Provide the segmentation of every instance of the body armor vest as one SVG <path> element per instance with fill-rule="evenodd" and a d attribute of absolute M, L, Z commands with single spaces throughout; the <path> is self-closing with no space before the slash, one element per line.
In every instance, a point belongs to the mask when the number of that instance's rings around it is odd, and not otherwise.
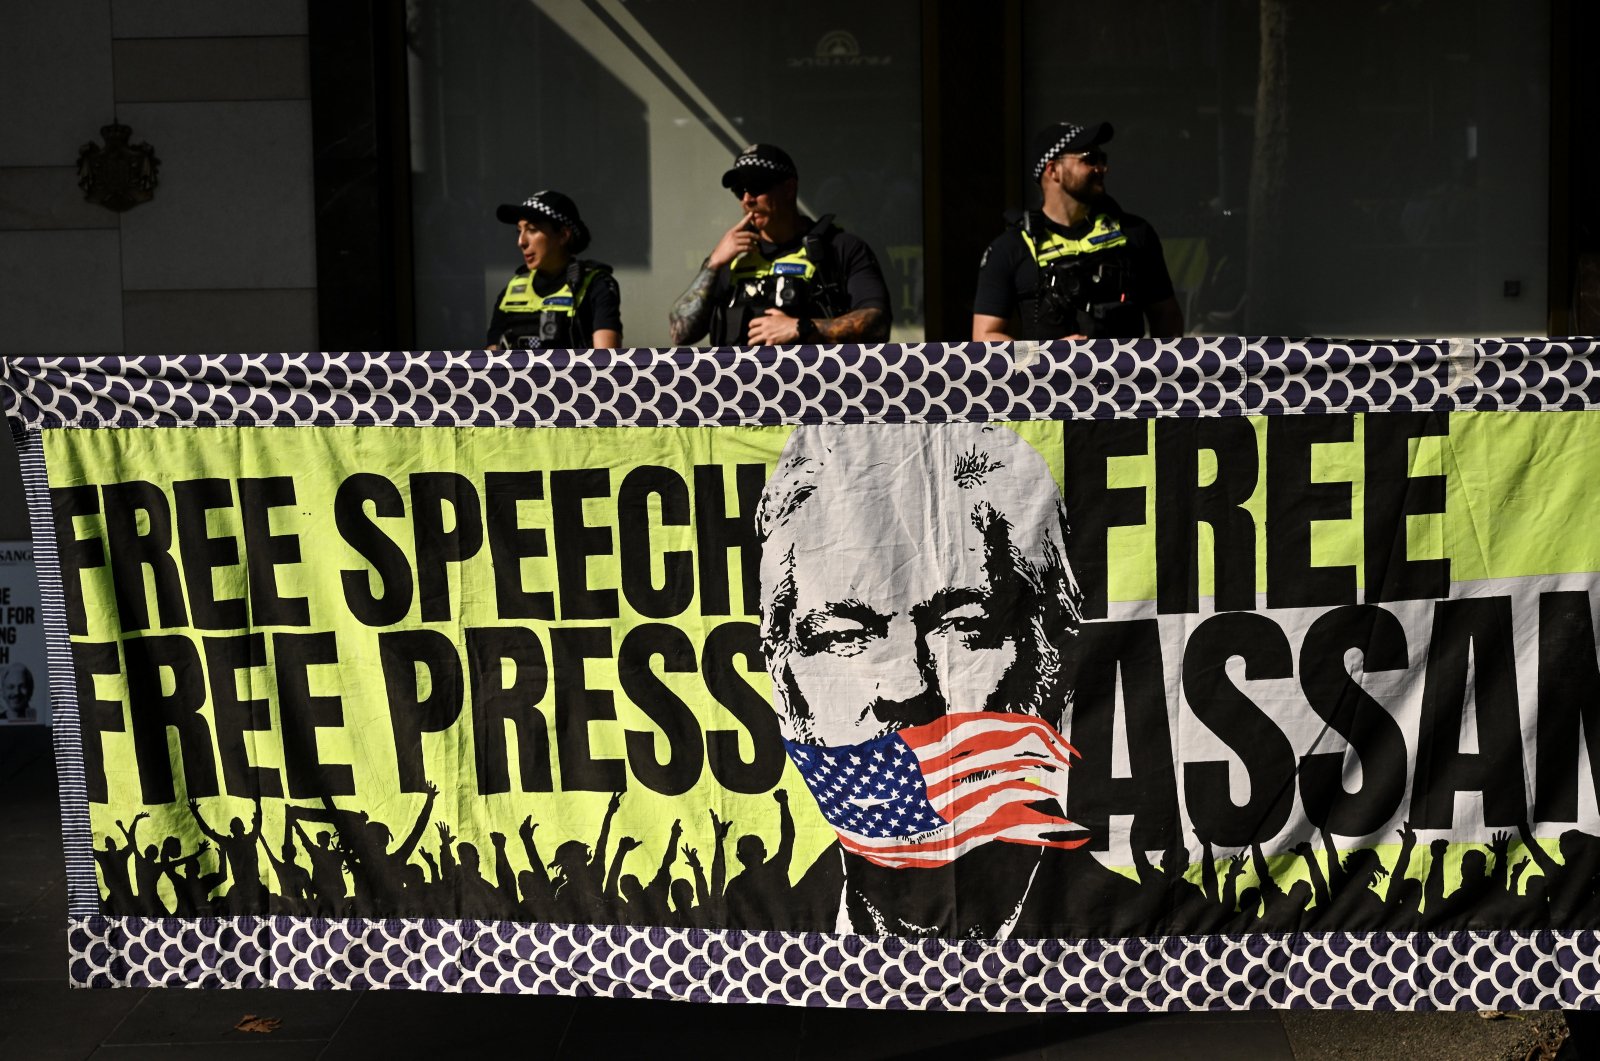
<path fill-rule="evenodd" d="M 834 228 L 831 215 L 826 215 L 808 231 L 797 249 L 770 261 L 755 251 L 736 258 L 729 267 L 730 291 L 724 303 L 714 307 L 710 339 L 717 346 L 745 345 L 750 321 L 772 307 L 794 318 L 832 317 L 843 311 L 832 274 L 832 253 L 827 240 Z"/>
<path fill-rule="evenodd" d="M 593 336 L 578 335 L 576 313 L 596 276 L 612 271 L 608 266 L 595 262 L 577 262 L 570 266 L 563 285 L 545 296 L 535 292 L 532 274 L 520 274 L 513 277 L 506 288 L 497 307 L 513 318 L 500 339 L 502 348 L 539 349 L 557 349 L 588 345 Z"/>
<path fill-rule="evenodd" d="M 1128 242 L 1118 220 L 1104 213 L 1095 215 L 1089 233 L 1074 239 L 1054 231 L 1032 212 L 1023 216 L 1019 232 L 1038 269 L 1038 282 L 1032 299 L 1022 299 L 1020 328 L 1027 334 L 1019 337 L 1048 341 L 1066 334 L 1084 334 L 1091 338 L 1135 338 L 1144 336 L 1143 307 L 1132 298 Z"/>

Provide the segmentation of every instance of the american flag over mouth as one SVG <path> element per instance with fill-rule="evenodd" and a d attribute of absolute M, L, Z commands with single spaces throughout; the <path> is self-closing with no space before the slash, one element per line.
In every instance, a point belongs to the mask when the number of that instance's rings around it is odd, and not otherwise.
<path fill-rule="evenodd" d="M 788 752 L 845 848 L 887 868 L 944 866 L 973 848 L 995 841 L 1068 849 L 1086 844 L 1089 835 L 1048 806 L 1065 807 L 1066 773 L 1076 752 L 1053 727 L 1033 715 L 984 712 L 955 713 L 857 745 L 830 748 L 786 742 Z"/>

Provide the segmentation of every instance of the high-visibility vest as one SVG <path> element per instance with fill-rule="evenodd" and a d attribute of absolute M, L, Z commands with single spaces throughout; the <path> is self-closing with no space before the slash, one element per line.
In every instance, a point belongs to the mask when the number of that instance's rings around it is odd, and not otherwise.
<path fill-rule="evenodd" d="M 1143 307 L 1130 300 L 1130 273 L 1126 259 L 1127 238 L 1118 219 L 1104 213 L 1094 216 L 1088 233 L 1071 238 L 1053 230 L 1036 215 L 1025 215 L 1019 226 L 1022 239 L 1039 270 L 1039 280 L 1033 298 L 1024 300 L 1019 327 L 1023 338 L 1049 340 L 1071 332 L 1096 337 L 1133 337 L 1144 335 Z"/>
<path fill-rule="evenodd" d="M 596 263 L 580 262 L 576 292 L 573 288 L 571 271 L 560 287 L 542 296 L 533 287 L 533 274 L 518 274 L 510 280 L 498 305 L 499 311 L 514 315 L 502 338 L 508 345 L 526 348 L 542 349 L 570 347 L 574 343 L 576 314 L 594 279 L 602 273 L 610 273 L 609 267 Z M 583 342 L 592 341 L 592 336 L 584 336 Z"/>
<path fill-rule="evenodd" d="M 837 278 L 829 274 L 837 269 L 830 243 L 832 234 L 837 231 L 829 214 L 813 224 L 797 249 L 771 260 L 754 251 L 739 256 L 729 266 L 730 291 L 725 301 L 713 307 L 711 341 L 718 346 L 745 345 L 750 319 L 772 306 L 794 317 L 834 317 L 846 309 L 836 288 Z"/>
<path fill-rule="evenodd" d="M 1106 250 L 1127 244 L 1127 239 L 1117 222 L 1107 215 L 1101 214 L 1095 217 L 1090 232 L 1074 240 L 1046 227 L 1046 238 L 1036 241 L 1028 225 L 1022 228 L 1021 235 L 1036 263 L 1043 266 L 1064 258 L 1070 258 Z"/>

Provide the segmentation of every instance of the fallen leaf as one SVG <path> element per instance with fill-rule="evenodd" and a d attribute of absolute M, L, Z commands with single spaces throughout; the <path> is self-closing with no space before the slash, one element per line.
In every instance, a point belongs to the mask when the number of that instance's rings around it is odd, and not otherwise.
<path fill-rule="evenodd" d="M 278 1029 L 282 1023 L 281 1019 L 272 1017 L 259 1017 L 254 1014 L 245 1014 L 235 1026 L 234 1030 L 253 1033 L 268 1034 Z"/>

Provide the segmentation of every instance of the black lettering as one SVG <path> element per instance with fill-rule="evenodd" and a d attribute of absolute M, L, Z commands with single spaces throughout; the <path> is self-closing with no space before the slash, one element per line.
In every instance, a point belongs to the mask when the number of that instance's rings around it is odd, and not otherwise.
<path fill-rule="evenodd" d="M 619 682 L 626 697 L 653 721 L 667 741 L 668 755 L 664 763 L 656 754 L 656 732 L 648 730 L 626 730 L 627 757 L 631 771 L 645 786 L 661 794 L 673 796 L 689 791 L 700 778 L 704 764 L 705 752 L 700 726 L 688 705 L 660 679 L 650 664 L 659 656 L 664 671 L 671 673 L 693 673 L 698 669 L 694 648 L 684 631 L 666 624 L 644 624 L 629 630 L 620 647 L 618 661 Z"/>
<path fill-rule="evenodd" d="M 1266 574 L 1268 608 L 1328 607 L 1357 603 L 1355 565 L 1319 566 L 1311 564 L 1312 522 L 1351 518 L 1352 486 L 1349 482 L 1314 482 L 1311 477 L 1313 445 L 1351 441 L 1355 420 L 1348 414 L 1267 416 Z"/>
<path fill-rule="evenodd" d="M 290 798 L 303 799 L 355 794 L 353 771 L 349 765 L 324 763 L 319 752 L 316 731 L 321 728 L 336 728 L 343 725 L 342 703 L 338 696 L 313 696 L 310 691 L 309 667 L 338 665 L 337 636 L 330 632 L 306 634 L 278 633 L 271 639 L 281 723 L 284 760 Z"/>
<path fill-rule="evenodd" d="M 293 480 L 287 476 L 264 478 L 242 478 L 238 483 L 243 526 L 246 545 L 246 559 L 252 620 L 255 625 L 309 626 L 309 606 L 306 597 L 282 597 L 277 582 L 276 568 L 301 562 L 298 536 L 293 534 L 271 534 L 270 509 L 295 505 L 296 497 Z"/>
<path fill-rule="evenodd" d="M 105 566 L 105 554 L 102 540 L 98 537 L 79 538 L 76 531 L 75 517 L 97 514 L 100 510 L 98 492 L 93 485 L 54 488 L 50 492 L 53 519 L 65 599 L 69 636 L 83 636 L 88 633 L 81 574 L 84 569 Z"/>
<path fill-rule="evenodd" d="M 1294 659 L 1286 637 L 1273 620 L 1255 612 L 1217 613 L 1200 623 L 1188 639 L 1181 671 L 1184 694 L 1197 719 L 1226 743 L 1247 768 L 1249 796 L 1244 804 L 1233 802 L 1227 760 L 1194 761 L 1184 765 L 1185 802 L 1197 835 L 1216 846 L 1239 847 L 1273 838 L 1286 824 L 1293 804 L 1295 761 L 1293 746 L 1273 722 L 1226 674 L 1226 665 L 1234 656 L 1243 659 L 1246 681 L 1293 678 Z"/>
<path fill-rule="evenodd" d="M 172 485 L 183 572 L 193 625 L 199 629 L 232 630 L 248 627 L 249 621 L 245 597 L 217 598 L 213 572 L 217 569 L 238 566 L 240 559 L 237 539 L 231 535 L 213 536 L 209 533 L 207 512 L 233 508 L 233 494 L 228 480 L 219 478 L 178 481 Z"/>
<path fill-rule="evenodd" d="M 727 790 L 754 794 L 770 791 L 780 781 L 787 759 L 777 718 L 770 702 L 748 683 L 735 665 L 735 659 L 743 659 L 746 670 L 761 670 L 766 666 L 757 623 L 737 621 L 719 625 L 707 636 L 702 651 L 701 673 L 707 689 L 718 702 L 731 713 L 748 734 L 753 753 L 748 761 L 741 756 L 738 730 L 711 730 L 705 735 L 711 775 Z"/>
<path fill-rule="evenodd" d="M 1156 455 L 1156 531 L 1157 609 L 1159 613 L 1195 613 L 1199 607 L 1199 524 L 1204 521 L 1212 526 L 1214 599 L 1218 611 L 1255 608 L 1255 524 L 1244 505 L 1256 488 L 1259 464 L 1252 422 L 1242 417 L 1212 418 L 1160 418 L 1155 421 Z M 1209 485 L 1199 486 L 1199 453 L 1203 449 L 1213 450 L 1218 473 Z"/>
<path fill-rule="evenodd" d="M 552 524 L 555 538 L 558 591 L 562 618 L 572 619 L 598 619 L 619 617 L 617 594 L 614 589 L 591 589 L 588 583 L 588 557 L 611 555 L 613 546 L 610 527 L 588 525 L 584 519 L 584 500 L 610 496 L 609 472 L 604 469 L 579 469 L 551 472 Z"/>
<path fill-rule="evenodd" d="M 169 759 L 167 728 L 177 730 L 186 798 L 201 798 L 218 794 L 211 729 L 200 712 L 206 701 L 205 679 L 200 656 L 193 642 L 181 634 L 131 638 L 124 642 L 130 710 L 136 761 L 144 804 L 163 804 L 175 801 L 175 765 Z M 163 674 L 170 675 L 173 686 L 171 693 L 163 692 Z"/>
<path fill-rule="evenodd" d="M 485 475 L 486 523 L 495 583 L 497 614 L 502 619 L 524 619 L 553 620 L 555 616 L 553 596 L 549 591 L 527 591 L 521 580 L 521 561 L 526 558 L 548 556 L 546 531 L 540 527 L 522 528 L 518 521 L 518 504 L 524 501 L 539 501 L 544 499 L 543 477 L 539 472 L 515 473 L 490 472 Z"/>
<path fill-rule="evenodd" d="M 1352 605 L 1324 613 L 1311 625 L 1303 641 L 1300 656 L 1301 686 L 1312 709 L 1350 744 L 1349 752 L 1316 752 L 1303 757 L 1300 769 L 1300 793 L 1306 813 L 1312 825 L 1344 836 L 1362 836 L 1377 832 L 1393 817 L 1404 796 L 1408 758 L 1404 734 L 1391 715 L 1346 669 L 1345 658 L 1351 649 L 1361 652 L 1363 673 L 1405 669 L 1409 665 L 1405 629 L 1395 615 L 1374 606 Z M 1344 788 L 1348 754 L 1360 762 L 1362 783 L 1353 793 Z"/>
<path fill-rule="evenodd" d="M 1411 821 L 1418 830 L 1451 828 L 1455 793 L 1465 791 L 1482 793 L 1483 825 L 1489 828 L 1514 828 L 1525 819 L 1526 806 L 1510 600 L 1504 596 L 1438 601 L 1435 609 L 1424 683 L 1421 720 L 1413 785 Z M 1463 753 L 1460 748 L 1470 670 L 1475 707 L 1478 753 Z"/>
<path fill-rule="evenodd" d="M 374 516 L 381 518 L 397 518 L 405 516 L 405 504 L 398 488 L 388 479 L 372 473 L 354 473 L 339 484 L 334 503 L 335 524 L 342 538 L 369 563 L 380 584 L 380 592 L 375 594 L 371 587 L 371 574 L 362 570 L 342 570 L 341 580 L 348 609 L 355 618 L 369 627 L 391 626 L 404 620 L 410 609 L 413 589 L 413 578 L 409 559 L 405 551 L 383 532 L 367 515 L 366 504 L 371 502 Z"/>
<path fill-rule="evenodd" d="M 470 628 L 465 639 L 472 684 L 472 719 L 478 792 L 485 795 L 510 792 L 506 723 L 510 722 L 516 734 L 521 792 L 547 792 L 553 789 L 548 725 L 537 705 L 545 697 L 549 684 L 549 668 L 543 645 L 533 630 L 525 627 Z M 513 668 L 510 682 L 505 681 L 504 664 L 509 661 Z"/>
<path fill-rule="evenodd" d="M 106 534 L 120 625 L 124 632 L 140 631 L 152 626 L 145 593 L 144 568 L 151 570 L 159 626 L 182 627 L 187 619 L 178 567 L 171 554 L 173 526 L 166 496 L 156 485 L 143 481 L 131 481 L 103 487 Z M 144 534 L 139 531 L 139 514 L 143 512 L 149 526 Z"/>
<path fill-rule="evenodd" d="M 1538 661 L 1535 798 L 1535 820 L 1543 822 L 1574 822 L 1578 821 L 1579 739 L 1587 750 L 1595 793 L 1600 800 L 1600 668 L 1596 659 L 1596 642 L 1589 595 L 1582 590 L 1540 594 L 1539 656 Z"/>
<path fill-rule="evenodd" d="M 1181 836 L 1176 779 L 1158 623 L 1154 618 L 1133 621 L 1086 623 L 1080 630 L 1074 652 L 1077 658 L 1069 740 L 1082 756 L 1071 769 L 1067 814 L 1070 819 L 1090 832 L 1089 849 L 1105 851 L 1109 846 L 1109 820 L 1113 814 L 1132 814 L 1131 843 L 1140 850 L 1168 850 Z M 1130 773 L 1127 777 L 1112 776 L 1116 693 L 1120 674 Z"/>
<path fill-rule="evenodd" d="M 1443 513 L 1447 501 L 1444 475 L 1410 476 L 1411 461 L 1409 443 L 1414 438 L 1449 435 L 1449 415 L 1433 412 L 1409 414 L 1391 413 L 1366 415 L 1364 422 L 1365 441 L 1364 536 L 1366 599 L 1368 603 L 1446 597 L 1450 589 L 1450 562 L 1448 558 L 1409 560 L 1407 517 L 1427 513 Z"/>
<path fill-rule="evenodd" d="M 380 659 L 390 713 L 401 791 L 414 793 L 426 791 L 427 778 L 421 743 L 422 734 L 443 732 L 456 722 L 463 704 L 463 673 L 458 649 L 448 636 L 438 631 L 421 629 L 385 632 L 378 635 Z M 419 666 L 427 671 L 428 695 L 422 694 Z"/>
<path fill-rule="evenodd" d="M 731 515 L 727 514 L 723 467 L 719 465 L 695 465 L 694 470 L 694 503 L 700 588 L 700 613 L 705 616 L 731 615 L 727 554 L 736 548 L 739 552 L 744 615 L 760 615 L 760 538 L 754 517 L 767 479 L 766 466 L 758 464 L 735 465 L 735 482 L 739 509 Z"/>
<path fill-rule="evenodd" d="M 618 523 L 622 589 L 630 605 L 641 615 L 652 618 L 668 618 L 681 614 L 689 605 L 694 595 L 694 557 L 690 551 L 680 550 L 662 552 L 663 584 L 657 588 L 652 579 L 652 549 L 649 497 L 654 496 L 660 499 L 662 526 L 688 526 L 691 520 L 688 488 L 681 476 L 667 468 L 644 464 L 631 470 L 623 480 L 618 496 Z"/>
<path fill-rule="evenodd" d="M 475 555 L 484 543 L 481 504 L 475 488 L 466 477 L 454 472 L 414 473 L 410 478 L 415 537 L 417 585 L 423 622 L 443 622 L 452 617 L 449 573 L 449 564 L 461 562 Z M 452 516 L 450 529 L 446 529 L 444 509 L 448 503 Z"/>
<path fill-rule="evenodd" d="M 246 733 L 269 732 L 272 727 L 267 699 L 240 697 L 239 674 L 245 672 L 247 686 L 254 687 L 248 672 L 266 665 L 265 635 L 258 633 L 226 637 L 207 637 L 203 641 L 225 791 L 230 795 L 256 799 L 282 796 L 282 786 L 277 770 L 251 765 L 249 749 L 256 741 L 246 738 Z"/>
<path fill-rule="evenodd" d="M 556 677 L 554 702 L 558 754 L 562 790 L 618 792 L 627 788 L 626 771 L 622 760 L 614 758 L 595 758 L 592 753 L 591 723 L 616 721 L 613 693 L 607 690 L 589 688 L 586 683 L 585 664 L 588 659 L 609 659 L 612 655 L 611 632 L 608 628 L 580 628 L 552 628 L 551 635 L 552 658 Z"/>
<path fill-rule="evenodd" d="M 95 677 L 121 674 L 122 668 L 116 642 L 75 642 L 71 645 L 79 712 L 79 723 L 87 802 L 104 803 L 109 801 L 102 736 L 106 732 L 126 732 L 126 724 L 121 701 L 100 698 L 95 691 Z"/>
<path fill-rule="evenodd" d="M 1083 595 L 1082 611 L 1085 619 L 1103 619 L 1108 613 L 1108 540 L 1111 527 L 1142 525 L 1145 521 L 1146 491 L 1144 486 L 1109 488 L 1107 463 L 1111 457 L 1145 455 L 1148 451 L 1148 422 L 1143 420 L 1104 420 L 1096 421 L 1076 421 L 1063 426 L 1064 500 L 1073 528 L 1067 545 L 1072 570 L 1079 580 Z"/>

